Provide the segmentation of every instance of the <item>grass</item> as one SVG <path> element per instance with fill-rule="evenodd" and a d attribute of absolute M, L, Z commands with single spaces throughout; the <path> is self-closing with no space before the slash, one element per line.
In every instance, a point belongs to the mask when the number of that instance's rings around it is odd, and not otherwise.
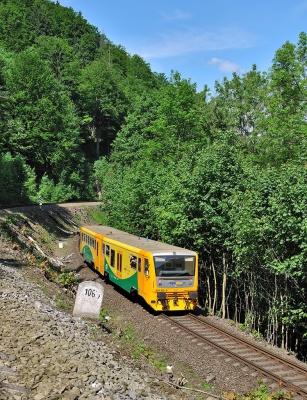
<path fill-rule="evenodd" d="M 292 394 L 290 393 L 286 393 L 282 391 L 277 391 L 273 394 L 269 392 L 268 387 L 264 384 L 262 380 L 259 380 L 259 386 L 254 389 L 250 392 L 241 396 L 234 393 L 223 393 L 223 397 L 228 400 L 289 400 L 293 398 Z"/>
<path fill-rule="evenodd" d="M 98 224 L 105 225 L 107 220 L 105 212 L 99 210 L 87 208 L 87 210 L 93 220 Z"/>
<path fill-rule="evenodd" d="M 72 302 L 68 297 L 68 296 L 63 297 L 63 296 L 56 295 L 55 300 L 56 300 L 56 304 L 57 308 L 67 311 L 69 311 L 72 307 Z"/>
<path fill-rule="evenodd" d="M 212 388 L 212 384 L 209 382 L 202 382 L 200 385 L 201 387 L 204 391 L 211 390 Z"/>

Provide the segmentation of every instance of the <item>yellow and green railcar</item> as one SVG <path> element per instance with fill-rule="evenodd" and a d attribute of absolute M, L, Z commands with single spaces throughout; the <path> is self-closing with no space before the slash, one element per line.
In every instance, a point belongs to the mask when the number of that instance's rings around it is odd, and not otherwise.
<path fill-rule="evenodd" d="M 80 252 L 87 263 L 97 270 L 104 276 L 106 281 L 110 281 L 130 293 L 140 295 L 150 307 L 157 311 L 172 311 L 193 310 L 197 306 L 198 296 L 198 256 L 196 252 L 175 246 L 137 236 L 106 226 L 88 226 L 80 228 Z"/>

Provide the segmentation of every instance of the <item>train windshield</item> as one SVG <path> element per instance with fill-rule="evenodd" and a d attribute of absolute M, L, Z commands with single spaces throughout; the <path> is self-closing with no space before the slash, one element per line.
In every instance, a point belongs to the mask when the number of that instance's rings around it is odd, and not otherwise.
<path fill-rule="evenodd" d="M 154 257 L 156 276 L 195 276 L 195 257 L 191 256 L 178 255 L 174 256 L 175 255 L 163 256 L 159 255 Z"/>

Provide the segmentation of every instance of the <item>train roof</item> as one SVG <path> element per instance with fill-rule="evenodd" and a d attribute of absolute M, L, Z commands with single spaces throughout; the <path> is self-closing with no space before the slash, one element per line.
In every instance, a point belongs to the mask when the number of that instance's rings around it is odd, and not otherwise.
<path fill-rule="evenodd" d="M 100 234 L 108 238 L 140 249 L 152 252 L 154 254 L 159 254 L 165 252 L 175 252 L 179 254 L 195 255 L 195 252 L 184 248 L 172 245 L 142 237 L 139 237 L 111 227 L 100 225 L 95 226 L 84 226 L 82 227 L 94 233 Z"/>

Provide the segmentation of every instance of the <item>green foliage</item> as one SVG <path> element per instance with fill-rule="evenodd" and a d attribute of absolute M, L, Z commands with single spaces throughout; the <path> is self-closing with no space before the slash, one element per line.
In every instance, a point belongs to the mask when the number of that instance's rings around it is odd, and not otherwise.
<path fill-rule="evenodd" d="M 13 157 L 9 152 L 0 157 L 0 204 L 19 204 L 27 200 L 28 196 L 32 192 L 29 192 L 29 188 L 27 186 L 29 182 L 29 167 L 25 164 L 24 159 L 20 156 Z"/>
<path fill-rule="evenodd" d="M 108 154 L 110 149 L 110 143 L 115 137 L 115 133 L 119 130 L 126 112 L 126 105 L 127 101 L 121 83 L 121 78 L 119 73 L 108 65 L 103 59 L 99 59 L 86 67 L 82 72 L 78 89 L 80 98 L 83 100 L 80 105 L 83 115 L 82 119 L 84 128 L 84 135 L 87 145 L 91 144 L 95 146 L 95 156 L 97 160 L 102 155 Z M 100 142 L 106 147 L 102 151 L 100 148 Z"/>
<path fill-rule="evenodd" d="M 270 393 L 268 388 L 260 379 L 259 383 L 259 387 L 256 388 L 249 393 L 248 393 L 241 395 L 237 395 L 232 393 L 223 395 L 227 398 L 225 399 L 240 400 L 289 400 L 293 398 L 293 397 L 290 393 L 286 393 L 282 391 L 278 391 L 274 393 Z"/>
<path fill-rule="evenodd" d="M 45 202 L 61 202 L 70 200 L 85 199 L 93 197 L 93 188 L 87 180 L 88 176 L 85 171 L 77 170 L 69 174 L 65 171 L 62 172 L 57 183 L 54 180 L 49 178 L 46 174 L 42 177 L 41 182 L 39 185 L 39 193 L 42 197 Z"/>
<path fill-rule="evenodd" d="M 64 271 L 57 276 L 57 281 L 61 283 L 64 287 L 69 288 L 73 288 L 71 287 L 77 286 L 78 282 L 76 276 L 74 272 L 70 272 Z"/>
<path fill-rule="evenodd" d="M 106 225 L 107 221 L 107 216 L 105 212 L 102 207 L 101 211 L 94 211 L 90 209 L 89 212 L 91 216 L 91 217 L 95 222 L 98 225 Z"/>
<path fill-rule="evenodd" d="M 100 313 L 99 318 L 99 320 L 105 323 L 107 323 L 109 320 L 109 316 L 107 311 L 106 310 L 102 310 Z"/>
<path fill-rule="evenodd" d="M 59 308 L 67 311 L 68 310 L 71 308 L 71 301 L 67 299 L 63 299 L 62 297 L 58 296 L 56 296 L 56 306 Z"/>
<path fill-rule="evenodd" d="M 35 201 L 37 196 L 37 192 L 36 175 L 34 169 L 29 166 L 30 165 L 25 164 L 24 167 L 26 176 L 26 180 L 24 184 L 24 188 L 27 199 L 28 197 L 32 203 Z"/>
<path fill-rule="evenodd" d="M 252 65 L 252 70 L 247 72 L 241 76 L 234 72 L 232 80 L 225 78 L 222 83 L 216 82 L 215 88 L 217 96 L 213 98 L 203 116 L 203 123 L 206 130 L 212 139 L 216 139 L 216 135 L 219 130 L 236 132 L 240 145 L 248 150 L 251 154 L 255 154 L 257 143 L 263 132 L 263 120 L 265 109 L 265 100 L 267 93 L 268 78 L 266 74 L 257 71 L 256 65 Z"/>
<path fill-rule="evenodd" d="M 263 335 L 257 331 L 252 328 L 253 318 L 252 313 L 251 315 L 250 313 L 245 316 L 245 320 L 244 323 L 242 323 L 238 324 L 238 327 L 243 331 L 249 333 L 251 333 L 255 339 L 261 340 L 263 339 Z"/>
<path fill-rule="evenodd" d="M 27 159 L 30 166 L 35 168 L 37 174 L 41 173 L 42 168 L 52 174 L 57 175 L 69 165 L 75 162 L 80 155 L 80 145 L 82 141 L 79 135 L 78 121 L 74 106 L 67 95 L 61 89 L 50 69 L 32 48 L 17 55 L 14 59 L 11 66 L 6 72 L 6 84 L 10 94 L 10 101 L 13 107 L 7 123 L 7 148 L 22 155 Z"/>
<path fill-rule="evenodd" d="M 43 36 L 39 36 L 36 41 L 39 56 L 47 62 L 57 80 L 60 82 L 69 90 L 74 94 L 76 90 L 77 80 L 81 72 L 80 63 L 72 46 L 68 44 L 68 40 L 57 37 Z"/>
<path fill-rule="evenodd" d="M 196 84 L 192 84 L 189 80 L 181 79 L 179 72 L 172 72 L 170 80 L 170 84 L 164 87 L 160 96 L 160 104 L 157 110 L 157 118 L 152 121 L 150 128 L 152 133 L 156 139 L 155 144 L 154 153 L 149 156 L 154 157 L 159 157 L 161 159 L 165 158 L 170 159 L 173 155 L 176 160 L 176 154 L 185 150 L 193 141 L 194 147 L 202 141 L 203 137 L 200 122 L 200 110 L 197 105 L 196 98 Z M 152 148 L 152 143 L 147 144 Z"/>
<path fill-rule="evenodd" d="M 206 391 L 209 390 L 213 389 L 212 388 L 212 384 L 209 382 L 202 382 L 201 384 L 201 388 Z"/>
<path fill-rule="evenodd" d="M 155 355 L 154 351 L 149 348 L 145 343 L 136 337 L 133 326 L 130 323 L 119 329 L 116 334 L 125 344 L 125 346 L 129 347 L 129 349 L 133 355 L 136 360 L 140 358 L 141 355 L 149 360 L 153 360 L 153 359 Z"/>
<path fill-rule="evenodd" d="M 17 222 L 17 218 L 13 215 L 11 215 L 7 217 L 6 218 L 4 223 L 6 227 L 10 228 L 12 224 L 16 224 Z"/>
<path fill-rule="evenodd" d="M 67 39 L 69 45 L 73 46 L 76 53 L 83 65 L 85 65 L 94 59 L 98 52 L 99 44 L 99 34 L 97 29 L 88 23 L 82 16 L 80 12 L 76 12 L 70 7 L 64 7 L 57 3 L 47 0 L 10 0 L 1 3 L 0 8 L 0 43 L 6 49 L 20 52 L 32 45 L 39 36 L 53 36 Z"/>

